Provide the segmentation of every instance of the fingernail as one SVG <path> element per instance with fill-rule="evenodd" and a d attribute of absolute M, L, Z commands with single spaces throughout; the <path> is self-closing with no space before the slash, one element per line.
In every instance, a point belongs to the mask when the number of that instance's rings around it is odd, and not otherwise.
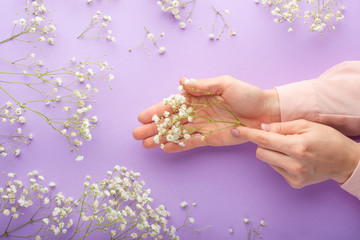
<path fill-rule="evenodd" d="M 268 124 L 262 123 L 261 126 L 261 128 L 265 131 L 269 132 L 270 130 L 270 125 Z"/>
<path fill-rule="evenodd" d="M 236 129 L 232 129 L 231 132 L 233 135 L 233 136 L 238 137 L 240 136 L 240 132 Z"/>

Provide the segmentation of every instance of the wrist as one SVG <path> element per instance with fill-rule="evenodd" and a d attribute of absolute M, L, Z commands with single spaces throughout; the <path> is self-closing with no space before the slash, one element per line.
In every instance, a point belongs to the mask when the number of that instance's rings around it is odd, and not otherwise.
<path fill-rule="evenodd" d="M 268 116 L 269 122 L 279 122 L 281 121 L 281 117 L 280 106 L 279 97 L 276 89 L 270 89 L 268 90 L 264 90 L 265 100 L 266 108 L 266 112 Z"/>
<path fill-rule="evenodd" d="M 350 149 L 353 151 L 347 151 L 347 153 L 349 153 L 344 156 L 345 157 L 342 170 L 333 180 L 337 181 L 339 184 L 343 184 L 351 177 L 358 165 L 360 160 L 360 144 L 353 142 L 353 147 Z"/>

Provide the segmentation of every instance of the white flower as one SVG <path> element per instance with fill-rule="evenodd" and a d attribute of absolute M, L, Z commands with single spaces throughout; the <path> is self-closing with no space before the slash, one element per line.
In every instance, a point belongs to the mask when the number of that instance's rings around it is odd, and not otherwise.
<path fill-rule="evenodd" d="M 209 37 L 210 40 L 214 40 L 215 39 L 215 35 L 212 33 L 210 33 L 208 37 Z"/>
<path fill-rule="evenodd" d="M 8 173 L 8 177 L 10 178 L 14 178 L 16 174 L 14 173 L 10 173 L 12 172 Z"/>
<path fill-rule="evenodd" d="M 110 81 L 114 80 L 114 75 L 113 74 L 109 74 L 108 79 Z"/>
<path fill-rule="evenodd" d="M 55 43 L 53 38 L 48 38 L 47 40 L 49 44 L 54 45 Z"/>
<path fill-rule="evenodd" d="M 21 149 L 17 149 L 13 152 L 15 156 L 19 156 L 21 151 L 19 150 Z"/>
<path fill-rule="evenodd" d="M 92 69 L 88 68 L 87 71 L 87 72 L 90 76 L 94 75 L 94 73 Z"/>
<path fill-rule="evenodd" d="M 245 224 L 247 224 L 250 220 L 251 219 L 245 218 L 243 219 Z"/>
<path fill-rule="evenodd" d="M 186 27 L 186 23 L 184 22 L 180 22 L 179 26 L 180 26 L 181 29 L 185 29 Z"/>
<path fill-rule="evenodd" d="M 47 205 L 50 201 L 48 197 L 45 197 L 43 201 L 44 205 Z"/>
<path fill-rule="evenodd" d="M 55 80 L 58 86 L 61 86 L 62 84 L 62 79 L 59 77 L 58 76 Z"/>
<path fill-rule="evenodd" d="M 26 118 L 22 116 L 19 117 L 19 122 L 23 124 L 26 123 Z"/>
<path fill-rule="evenodd" d="M 79 155 L 76 157 L 76 161 L 81 161 L 85 158 L 83 156 Z"/>
<path fill-rule="evenodd" d="M 38 38 L 38 41 L 41 42 L 45 41 L 45 37 L 43 36 L 42 36 Z"/>
<path fill-rule="evenodd" d="M 230 234 L 234 233 L 234 229 L 232 228 L 230 228 L 229 231 Z"/>
<path fill-rule="evenodd" d="M 264 220 L 261 220 L 260 223 L 260 225 L 265 226 L 265 224 Z"/>
<path fill-rule="evenodd" d="M 93 123 L 97 123 L 98 121 L 98 117 L 97 116 L 93 116 L 92 115 L 91 120 Z"/>
<path fill-rule="evenodd" d="M 154 39 L 154 35 L 152 33 L 148 33 L 147 38 L 151 40 L 153 40 Z"/>
<path fill-rule="evenodd" d="M 21 25 L 25 25 L 26 24 L 26 20 L 23 18 L 22 17 L 19 21 L 19 22 Z"/>
<path fill-rule="evenodd" d="M 49 185 L 52 189 L 53 188 L 56 186 L 55 182 L 50 182 Z"/>
<path fill-rule="evenodd" d="M 195 219 L 193 218 L 189 218 L 189 223 L 193 224 L 195 221 Z"/>
<path fill-rule="evenodd" d="M 161 54 L 165 53 L 166 49 L 165 47 L 160 47 L 158 51 L 159 51 L 160 55 Z"/>
<path fill-rule="evenodd" d="M 9 216 L 10 215 L 10 211 L 7 209 L 6 208 L 3 212 L 3 213 L 5 216 Z"/>
<path fill-rule="evenodd" d="M 182 201 L 184 202 L 181 202 L 180 206 L 183 208 L 185 208 L 189 205 L 188 204 L 186 201 Z"/>

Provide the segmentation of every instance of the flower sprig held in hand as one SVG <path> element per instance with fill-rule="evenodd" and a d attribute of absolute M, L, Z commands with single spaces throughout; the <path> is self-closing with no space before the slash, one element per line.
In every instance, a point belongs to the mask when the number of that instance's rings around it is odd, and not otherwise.
<path fill-rule="evenodd" d="M 199 99 L 195 98 L 183 91 L 185 85 L 191 84 L 196 86 L 196 80 L 192 78 L 184 80 L 183 85 L 179 85 L 179 90 L 181 93 L 176 94 L 164 99 L 163 104 L 167 107 L 168 111 L 164 111 L 163 116 L 153 115 L 152 120 L 156 123 L 158 132 L 153 139 L 156 144 L 160 144 L 160 148 L 164 149 L 166 143 L 172 143 L 177 144 L 182 147 L 186 147 L 186 141 L 190 141 L 194 138 L 201 141 L 205 141 L 205 138 L 216 132 L 239 125 L 243 125 L 235 114 L 232 113 L 230 109 L 223 104 L 217 97 L 212 94 L 204 92 L 205 97 Z M 228 112 L 233 118 L 233 121 L 229 121 L 220 119 L 211 119 L 206 112 L 212 109 L 213 106 L 218 106 L 224 111 Z"/>

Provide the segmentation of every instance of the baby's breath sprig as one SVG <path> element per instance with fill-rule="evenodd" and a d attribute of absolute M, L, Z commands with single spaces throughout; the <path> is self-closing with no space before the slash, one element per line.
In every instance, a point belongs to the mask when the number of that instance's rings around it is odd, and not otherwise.
<path fill-rule="evenodd" d="M 89 24 L 83 32 L 77 37 L 78 39 L 85 38 L 105 39 L 110 42 L 114 42 L 116 41 L 115 37 L 110 34 L 112 34 L 112 30 L 108 29 L 108 25 L 110 24 L 112 20 L 111 16 L 107 15 L 102 15 L 102 11 L 98 10 L 95 15 L 94 14 Z M 89 34 L 89 31 L 93 29 L 97 29 L 98 30 L 96 34 L 95 35 L 91 34 Z"/>
<path fill-rule="evenodd" d="M 182 228 L 194 229 L 190 226 L 195 220 L 189 216 L 192 211 L 187 211 L 186 219 L 181 227 L 168 226 L 168 218 L 170 214 L 163 205 L 153 208 L 153 200 L 150 196 L 151 189 L 144 189 L 145 183 L 140 177 L 140 173 L 131 171 L 117 165 L 113 170 L 107 172 L 108 177 L 101 181 L 91 182 L 91 176 L 85 176 L 84 189 L 80 197 L 76 200 L 71 197 L 66 197 L 60 192 L 54 193 L 55 183 L 50 183 L 49 187 L 43 185 L 44 179 L 36 170 L 29 173 L 29 185 L 15 179 L 15 173 L 4 174 L 5 180 L 4 187 L 0 189 L 0 213 L 3 217 L 8 219 L 8 223 L 0 226 L 0 237 L 47 239 L 80 239 L 91 238 L 93 233 L 102 233 L 112 239 L 180 239 L 176 232 Z M 26 226 L 31 226 L 32 233 L 27 232 L 26 236 L 21 230 Z M 17 219 L 21 217 L 28 219 L 19 223 Z"/>
<path fill-rule="evenodd" d="M 30 144 L 33 137 L 33 133 L 26 134 L 22 127 L 26 123 L 26 119 L 23 115 L 23 112 L 20 107 L 15 109 L 11 102 L 7 102 L 4 106 L 0 107 L 0 116 L 2 125 L 8 124 L 11 126 L 2 127 L 3 131 L 0 135 L 0 157 L 6 157 L 11 152 L 14 156 L 20 156 L 20 146 L 24 144 L 26 145 Z M 9 131 L 6 134 L 5 131 Z"/>
<path fill-rule="evenodd" d="M 262 238 L 262 234 L 261 232 L 264 227 L 268 225 L 263 221 L 265 220 L 260 220 L 260 222 L 258 226 L 256 227 L 253 225 L 249 218 L 244 218 L 243 220 L 246 228 L 247 230 L 247 239 L 249 240 L 253 240 L 260 239 Z"/>
<path fill-rule="evenodd" d="M 163 46 L 158 47 L 157 40 L 154 34 L 147 29 L 148 28 L 144 26 L 145 32 L 144 38 L 140 45 L 140 46 L 145 48 L 146 50 L 146 46 L 145 43 L 146 39 L 150 40 L 152 43 L 157 49 L 159 53 L 160 54 L 164 54 L 166 50 L 167 49 Z M 160 37 L 164 37 L 165 35 L 166 34 L 162 33 L 161 32 Z M 151 53 L 148 53 L 149 56 L 151 56 Z"/>
<path fill-rule="evenodd" d="M 94 1 L 92 0 L 86 0 L 87 4 L 92 5 Z M 110 2 L 110 0 L 105 0 L 108 2 Z"/>
<path fill-rule="evenodd" d="M 246 126 L 240 122 L 240 121 L 234 113 L 228 108 L 215 96 L 210 93 L 202 92 L 204 94 L 212 98 L 211 100 L 197 101 L 196 102 L 188 101 L 186 94 L 181 93 L 173 95 L 163 100 L 164 105 L 167 105 L 171 107 L 171 111 L 165 111 L 162 116 L 158 116 L 157 114 L 153 115 L 152 119 L 157 125 L 158 134 L 154 135 L 154 142 L 164 149 L 165 146 L 163 142 L 172 142 L 180 146 L 185 147 L 185 141 L 193 137 L 200 137 L 201 141 L 205 141 L 206 138 L 215 132 L 241 125 Z M 218 105 L 233 116 L 234 121 L 227 121 L 211 119 L 200 114 L 206 109 Z M 185 79 L 184 84 L 196 84 L 196 80 L 192 78 L 190 79 Z M 218 124 L 218 122 L 226 126 L 216 129 L 212 129 L 212 124 Z M 200 122 L 198 127 L 188 127 L 186 124 L 195 122 Z M 183 92 L 183 86 L 181 84 L 178 91 Z"/>
<path fill-rule="evenodd" d="M 47 42 L 52 45 L 56 44 L 55 43 L 55 37 L 54 32 L 56 29 L 55 25 L 52 24 L 52 19 L 48 20 L 46 13 L 50 12 L 47 8 L 43 0 L 27 0 L 25 9 L 26 13 L 26 16 L 22 18 L 13 21 L 13 29 L 10 37 L 0 41 L 0 45 L 14 39 L 19 41 L 30 42 Z M 35 35 L 39 36 L 37 40 L 31 38 L 27 39 L 19 38 L 22 36 L 28 34 Z"/>
<path fill-rule="evenodd" d="M 99 79 L 110 81 L 114 79 L 114 75 L 107 72 L 112 69 L 102 58 L 95 61 L 88 59 L 79 62 L 73 57 L 65 67 L 54 69 L 45 69 L 42 60 L 36 60 L 33 52 L 26 57 L 22 59 L 14 61 L 2 60 L 14 66 L 20 67 L 24 69 L 16 72 L 0 72 L 0 76 L 4 76 L 9 77 L 9 80 L 0 80 L 0 91 L 4 92 L 18 107 L 17 109 L 27 110 L 36 114 L 46 121 L 54 130 L 65 136 L 70 145 L 71 149 L 77 153 L 77 161 L 83 160 L 83 156 L 80 156 L 78 152 L 79 148 L 83 143 L 81 139 L 91 141 L 92 138 L 91 131 L 96 125 L 98 117 L 92 113 L 92 104 L 94 101 L 93 97 L 98 91 L 93 82 Z M 26 101 L 21 101 L 17 99 L 15 95 L 4 87 L 9 84 L 23 85 L 39 95 L 40 99 L 33 99 Z M 55 107 L 50 109 L 62 109 L 53 114 L 57 117 L 52 117 L 45 113 L 38 111 L 36 105 L 40 103 Z M 14 80 L 10 76 L 17 76 Z M 26 82 L 22 77 L 26 77 Z M 18 121 L 23 121 L 20 117 Z"/>
<path fill-rule="evenodd" d="M 158 6 L 160 7 L 163 12 L 169 12 L 173 15 L 175 19 L 179 20 L 183 20 L 178 24 L 181 29 L 185 29 L 187 23 L 192 23 L 192 21 L 191 17 L 193 13 L 196 4 L 196 0 L 189 0 L 185 1 L 177 0 L 159 0 L 161 1 L 157 1 Z M 186 13 L 185 10 L 186 6 L 190 4 L 191 5 L 191 9 L 190 11 Z"/>
<path fill-rule="evenodd" d="M 230 37 L 236 36 L 237 32 L 232 30 L 226 20 L 224 14 L 230 14 L 230 12 L 229 10 L 219 11 L 213 6 L 212 7 L 213 11 L 214 9 L 215 15 L 214 21 L 212 27 L 212 31 L 208 36 L 210 40 L 215 40 L 213 39 L 219 40 L 222 35 L 224 34 L 226 29 L 228 30 L 228 33 Z M 217 22 L 218 16 L 221 20 L 221 24 L 222 26 L 221 30 L 217 30 Z"/>
<path fill-rule="evenodd" d="M 342 4 L 339 4 L 337 0 L 328 0 L 324 1 L 318 0 L 306 0 L 306 3 L 309 4 L 309 9 L 304 12 L 304 24 L 310 23 L 309 31 L 313 32 L 316 31 L 322 33 L 323 30 L 327 29 L 331 31 L 335 29 L 334 22 L 338 22 L 344 18 L 343 11 L 346 7 Z M 296 21 L 295 20 L 300 18 L 300 6 L 301 0 L 292 0 L 288 1 L 274 0 L 261 0 L 264 7 L 271 11 L 271 14 L 275 17 L 274 22 L 279 23 L 288 22 L 290 25 L 288 29 L 289 32 L 293 32 L 293 28 L 292 24 Z M 255 0 L 256 4 L 260 2 L 259 0 Z"/>

